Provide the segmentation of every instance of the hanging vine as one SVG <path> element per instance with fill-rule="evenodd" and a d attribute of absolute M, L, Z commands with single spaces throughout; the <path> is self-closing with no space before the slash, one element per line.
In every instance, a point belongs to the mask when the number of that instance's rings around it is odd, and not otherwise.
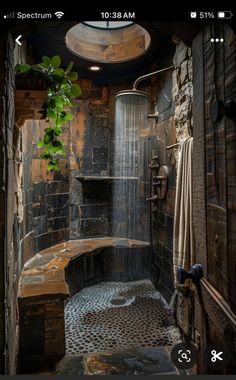
<path fill-rule="evenodd" d="M 37 144 L 37 148 L 43 148 L 43 150 L 39 157 L 48 161 L 48 171 L 59 171 L 58 156 L 60 155 L 65 156 L 66 154 L 64 146 L 64 142 L 60 140 L 60 136 L 62 133 L 62 126 L 73 119 L 73 115 L 69 110 L 73 105 L 73 101 L 80 96 L 81 90 L 78 84 L 74 83 L 78 78 L 77 72 L 72 71 L 73 63 L 72 61 L 65 70 L 61 67 L 61 58 L 57 55 L 51 58 L 44 56 L 41 63 L 33 65 L 25 64 L 20 64 L 16 65 L 16 74 L 27 73 L 37 73 L 45 77 L 47 84 L 47 95 L 40 112 L 42 115 L 41 119 L 46 119 L 49 125 L 45 128 L 43 138 Z"/>

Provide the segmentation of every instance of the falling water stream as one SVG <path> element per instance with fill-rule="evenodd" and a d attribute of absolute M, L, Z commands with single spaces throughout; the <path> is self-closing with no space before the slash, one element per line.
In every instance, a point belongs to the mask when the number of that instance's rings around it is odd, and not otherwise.
<path fill-rule="evenodd" d="M 147 240 L 147 233 L 144 229 L 140 227 L 140 214 L 141 194 L 140 189 L 141 185 L 140 180 L 141 167 L 143 158 L 140 153 L 140 135 L 144 133 L 147 128 L 148 122 L 147 116 L 148 114 L 149 101 L 147 97 L 140 93 L 122 93 L 122 95 L 118 95 L 116 99 L 115 120 L 115 133 L 114 137 L 115 141 L 114 156 L 114 181 L 113 192 L 112 235 L 129 238 L 143 240 Z M 148 231 L 149 226 L 145 227 Z"/>

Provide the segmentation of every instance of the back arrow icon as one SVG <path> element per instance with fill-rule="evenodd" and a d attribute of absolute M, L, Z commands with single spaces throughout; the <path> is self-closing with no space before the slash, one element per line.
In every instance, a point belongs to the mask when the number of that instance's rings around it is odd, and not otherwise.
<path fill-rule="evenodd" d="M 19 40 L 21 39 L 22 35 L 19 35 L 15 40 L 17 44 L 21 46 L 22 44 Z"/>

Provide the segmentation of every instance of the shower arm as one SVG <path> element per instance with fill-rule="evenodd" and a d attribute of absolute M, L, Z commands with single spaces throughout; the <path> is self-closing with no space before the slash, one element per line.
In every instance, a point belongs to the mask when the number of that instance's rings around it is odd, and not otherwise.
<path fill-rule="evenodd" d="M 154 72 L 152 72 L 148 74 L 142 76 L 136 79 L 133 85 L 133 90 L 137 90 L 137 88 L 140 82 L 156 75 L 170 70 L 174 68 L 174 66 L 171 66 Z"/>

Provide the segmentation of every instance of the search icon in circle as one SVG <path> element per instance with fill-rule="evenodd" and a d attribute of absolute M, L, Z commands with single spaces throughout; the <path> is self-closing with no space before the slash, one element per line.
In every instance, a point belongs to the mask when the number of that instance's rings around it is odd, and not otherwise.
<path fill-rule="evenodd" d="M 187 369 L 191 368 L 196 364 L 197 360 L 197 349 L 194 344 L 190 343 L 180 343 L 178 344 L 172 348 L 171 354 L 171 358 L 173 363 L 177 368 L 182 369 Z"/>

